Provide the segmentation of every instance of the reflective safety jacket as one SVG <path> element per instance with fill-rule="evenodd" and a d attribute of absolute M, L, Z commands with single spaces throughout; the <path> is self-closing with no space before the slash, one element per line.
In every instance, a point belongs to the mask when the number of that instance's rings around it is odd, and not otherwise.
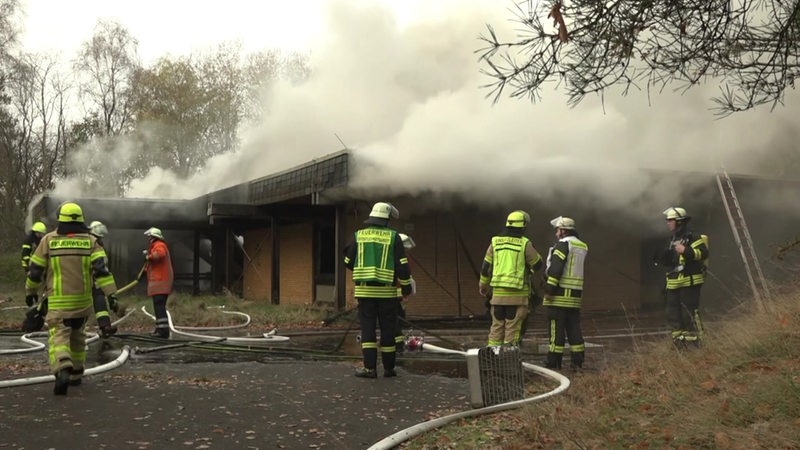
<path fill-rule="evenodd" d="M 667 268 L 666 281 L 666 289 L 671 290 L 704 284 L 706 268 L 705 263 L 709 256 L 709 249 L 701 234 L 692 231 L 683 226 L 672 235 L 667 249 L 663 251 L 656 263 Z M 685 247 L 683 254 L 678 254 L 675 248 L 676 243 L 682 243 Z"/>
<path fill-rule="evenodd" d="M 493 237 L 485 255 L 480 274 L 479 285 L 485 287 L 492 286 L 492 296 L 491 305 L 527 305 L 530 292 L 530 286 L 531 270 L 538 270 L 542 265 L 542 258 L 527 237 L 513 234 L 509 233 Z"/>
<path fill-rule="evenodd" d="M 581 308 L 582 302 L 582 294 L 584 286 L 584 270 L 585 262 L 588 252 L 588 246 L 576 236 L 566 236 L 558 241 L 555 246 L 550 249 L 547 260 L 545 292 L 548 294 L 543 301 L 543 306 L 553 306 L 571 308 Z"/>
<path fill-rule="evenodd" d="M 46 280 L 45 295 L 48 299 L 48 307 L 50 311 L 79 311 L 92 307 L 92 288 L 94 284 L 107 295 L 115 293 L 117 289 L 113 275 L 108 270 L 106 253 L 94 237 L 87 233 L 72 233 L 63 235 L 53 231 L 45 235 L 30 260 L 30 268 L 26 282 L 26 294 L 36 294 L 46 272 Z"/>
<path fill-rule="evenodd" d="M 21 256 L 21 266 L 27 271 L 29 267 L 30 258 L 32 253 L 34 252 L 41 240 L 34 231 L 31 231 L 25 238 L 22 245 Z"/>
<path fill-rule="evenodd" d="M 397 288 L 398 284 L 403 297 L 412 293 L 412 282 L 410 270 L 402 241 L 398 233 L 393 229 L 377 225 L 371 225 L 366 228 L 357 231 L 354 235 L 354 239 L 345 250 L 344 264 L 352 271 L 352 277 L 355 287 L 355 298 L 387 298 L 396 299 L 398 295 Z"/>

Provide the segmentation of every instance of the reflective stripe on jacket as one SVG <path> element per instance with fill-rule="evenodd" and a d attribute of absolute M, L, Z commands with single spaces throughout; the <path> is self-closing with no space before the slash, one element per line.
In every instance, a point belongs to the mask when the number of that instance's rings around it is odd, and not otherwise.
<path fill-rule="evenodd" d="M 526 267 L 526 247 L 529 240 L 523 236 L 519 237 L 511 236 L 496 236 L 491 239 L 492 253 L 492 275 L 489 285 L 493 288 L 507 288 L 517 290 L 529 289 Z"/>
<path fill-rule="evenodd" d="M 575 236 L 566 236 L 550 249 L 547 260 L 546 277 L 547 275 L 546 288 L 549 295 L 543 300 L 543 306 L 555 306 L 573 308 L 580 308 L 582 303 L 582 295 L 584 283 L 584 269 L 586 257 L 588 253 L 588 245 Z"/>
<path fill-rule="evenodd" d="M 48 299 L 48 309 L 54 311 L 71 311 L 84 309 L 92 306 L 92 287 L 95 283 L 107 296 L 117 291 L 115 281 L 107 266 L 107 258 L 104 250 L 97 242 L 95 237 L 85 233 L 61 235 L 54 231 L 45 235 L 30 260 L 31 266 L 26 283 L 26 292 L 30 294 L 37 293 L 46 269 L 47 277 L 45 294 Z"/>
<path fill-rule="evenodd" d="M 399 284 L 401 294 L 408 296 L 411 292 L 411 276 L 407 258 L 400 238 L 397 232 L 390 228 L 373 225 L 357 231 L 354 235 L 354 240 L 345 251 L 345 264 L 353 273 L 352 278 L 355 285 L 354 294 L 356 298 L 389 298 L 396 299 L 398 295 L 397 288 Z"/>
<path fill-rule="evenodd" d="M 709 250 L 701 234 L 687 230 L 679 235 L 674 235 L 670 243 L 671 259 L 676 260 L 678 264 L 671 269 L 666 275 L 666 289 L 671 290 L 698 285 L 704 284 L 706 267 L 704 263 L 707 259 L 709 255 Z M 683 254 L 677 254 L 674 249 L 674 243 L 683 242 L 686 248 Z"/>

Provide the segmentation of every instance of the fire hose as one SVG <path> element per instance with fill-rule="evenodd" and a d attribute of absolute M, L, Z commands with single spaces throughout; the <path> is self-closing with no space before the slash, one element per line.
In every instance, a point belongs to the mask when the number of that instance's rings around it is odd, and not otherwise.
<path fill-rule="evenodd" d="M 389 450 L 412 438 L 450 423 L 459 419 L 492 413 L 520 407 L 526 404 L 548 398 L 566 391 L 570 385 L 570 380 L 558 372 L 528 363 L 522 362 L 523 368 L 558 382 L 559 386 L 551 391 L 531 397 L 462 412 L 429 420 L 399 431 L 372 445 L 368 450 Z M 466 357 L 467 353 L 440 347 L 425 343 L 423 349 L 437 353 L 460 354 Z"/>
<path fill-rule="evenodd" d="M 217 342 L 223 337 L 226 342 L 241 343 L 254 343 L 277 342 L 289 341 L 290 337 L 277 335 L 277 329 L 274 329 L 269 332 L 263 334 L 259 337 L 230 337 L 207 335 L 191 333 L 181 330 L 181 327 L 176 327 L 173 322 L 171 315 L 167 310 L 167 315 L 169 327 L 172 333 L 193 339 L 203 341 Z M 151 318 L 155 320 L 155 316 L 149 313 L 143 305 L 141 311 Z M 251 318 L 244 313 L 223 311 L 223 313 L 234 313 L 247 316 L 248 324 Z"/>
<path fill-rule="evenodd" d="M 129 290 L 138 284 L 139 280 L 142 276 L 146 268 L 147 264 L 145 263 L 133 281 L 129 283 L 121 288 L 117 289 L 116 293 L 114 294 L 118 295 L 123 293 Z"/>
<path fill-rule="evenodd" d="M 130 349 L 128 346 L 124 346 L 119 356 L 114 360 L 101 365 L 86 369 L 84 372 L 84 376 L 89 376 L 109 371 L 123 365 L 127 360 L 130 354 Z M 23 378 L 11 380 L 6 380 L 0 381 L 0 388 L 46 383 L 55 381 L 55 376 L 51 374 L 42 376 Z"/>

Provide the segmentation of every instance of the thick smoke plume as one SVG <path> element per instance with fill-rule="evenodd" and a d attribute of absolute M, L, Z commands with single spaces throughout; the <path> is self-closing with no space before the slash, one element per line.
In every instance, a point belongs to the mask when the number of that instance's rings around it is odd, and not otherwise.
<path fill-rule="evenodd" d="M 493 105 L 482 85 L 491 81 L 479 72 L 481 65 L 476 52 L 482 45 L 478 38 L 489 23 L 511 41 L 516 25 L 503 2 L 459 1 L 441 3 L 449 7 L 435 16 L 398 19 L 384 3 L 337 0 L 326 3 L 324 36 L 312 50 L 312 76 L 304 85 L 276 84 L 264 96 L 265 120 L 242 133 L 244 145 L 237 153 L 212 158 L 202 172 L 188 180 L 176 181 L 171 173 L 158 168 L 134 183 L 128 196 L 190 198 L 289 168 L 342 149 L 341 140 L 354 155 L 355 169 L 351 176 L 352 193 L 368 198 L 390 194 L 437 198 L 453 195 L 479 203 L 494 202 L 510 193 L 542 202 L 570 198 L 575 202 L 652 217 L 662 206 L 680 202 L 693 184 L 692 174 L 656 181 L 653 171 L 712 172 L 723 162 L 730 173 L 776 176 L 782 154 L 793 152 L 797 126 L 794 110 L 794 94 L 773 112 L 762 109 L 718 120 L 712 115 L 710 97 L 719 93 L 716 85 L 696 87 L 685 94 L 632 92 L 626 98 L 610 92 L 606 99 L 590 98 L 571 110 L 566 104 L 566 98 L 555 90 L 542 93 L 542 101 L 535 104 L 505 97 Z"/>

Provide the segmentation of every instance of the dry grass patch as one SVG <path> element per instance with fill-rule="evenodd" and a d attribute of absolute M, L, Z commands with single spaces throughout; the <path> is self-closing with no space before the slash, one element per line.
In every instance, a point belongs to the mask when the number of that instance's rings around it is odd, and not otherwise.
<path fill-rule="evenodd" d="M 736 316 L 729 317 L 710 328 L 701 348 L 677 348 L 667 341 L 638 343 L 625 361 L 620 361 L 599 372 L 565 373 L 573 383 L 566 393 L 511 412 L 453 423 L 404 445 L 406 449 L 492 448 L 595 449 L 800 449 L 800 296 L 800 288 L 776 297 L 766 311 L 753 304 Z M 484 439 L 488 430 L 496 440 L 491 442 Z"/>

